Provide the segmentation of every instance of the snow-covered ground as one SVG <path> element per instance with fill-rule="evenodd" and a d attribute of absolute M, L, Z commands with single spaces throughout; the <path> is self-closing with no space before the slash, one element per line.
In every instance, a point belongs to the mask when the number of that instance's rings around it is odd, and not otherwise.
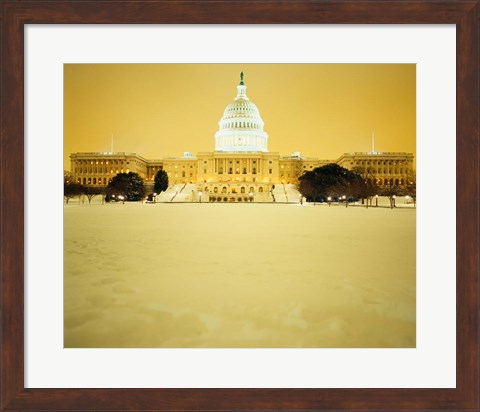
<path fill-rule="evenodd" d="M 74 199 L 64 207 L 65 241 L 65 307 L 64 311 L 65 347 L 415 347 L 415 210 L 411 208 L 396 209 L 284 204 L 220 204 L 216 203 L 166 204 L 80 204 Z"/>

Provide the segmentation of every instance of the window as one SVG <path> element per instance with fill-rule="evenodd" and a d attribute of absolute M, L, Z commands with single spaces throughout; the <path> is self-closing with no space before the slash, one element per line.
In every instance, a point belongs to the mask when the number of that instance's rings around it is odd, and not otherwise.
<path fill-rule="evenodd" d="M 260 187 L 259 189 L 259 193 L 263 193 L 263 187 Z"/>
<path fill-rule="evenodd" d="M 256 168 L 254 167 L 252 171 L 252 174 L 256 174 Z"/>

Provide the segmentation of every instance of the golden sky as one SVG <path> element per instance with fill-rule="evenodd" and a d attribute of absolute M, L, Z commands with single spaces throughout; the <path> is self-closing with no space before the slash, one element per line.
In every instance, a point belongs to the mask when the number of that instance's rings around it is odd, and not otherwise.
<path fill-rule="evenodd" d="M 113 150 L 120 152 L 134 152 L 147 159 L 180 156 L 185 152 L 213 151 L 215 133 L 225 108 L 236 96 L 240 71 L 244 72 L 248 98 L 256 104 L 265 123 L 264 130 L 269 134 L 268 149 L 286 156 L 297 150 L 305 156 L 336 160 L 344 152 L 363 152 L 372 150 L 372 130 L 375 131 L 375 151 L 397 151 L 415 153 L 416 127 L 416 67 L 412 64 L 148 64 L 65 64 L 64 69 L 64 168 L 70 170 L 69 154 L 76 152 L 97 152 L 110 151 L 113 137 Z"/>

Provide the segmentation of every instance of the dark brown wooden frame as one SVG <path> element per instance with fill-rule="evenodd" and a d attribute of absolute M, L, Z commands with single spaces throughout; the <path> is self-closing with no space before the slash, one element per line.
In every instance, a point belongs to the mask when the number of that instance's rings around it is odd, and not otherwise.
<path fill-rule="evenodd" d="M 212 1 L 122 1 L 107 0 L 97 1 L 25 1 L 3 0 L 1 11 L 1 165 L 1 307 L 2 311 L 1 350 L 1 410 L 213 410 L 467 410 L 476 411 L 480 409 L 479 396 L 479 190 L 479 0 L 394 0 L 390 1 L 360 0 L 335 1 L 319 0 L 277 1 L 273 0 L 231 1 L 220 0 Z M 135 24 L 209 23 L 241 24 L 457 24 L 457 165 L 456 170 L 457 196 L 456 239 L 457 249 L 457 389 L 24 389 L 24 207 L 23 193 L 17 189 L 24 186 L 24 25 L 45 23 Z"/>

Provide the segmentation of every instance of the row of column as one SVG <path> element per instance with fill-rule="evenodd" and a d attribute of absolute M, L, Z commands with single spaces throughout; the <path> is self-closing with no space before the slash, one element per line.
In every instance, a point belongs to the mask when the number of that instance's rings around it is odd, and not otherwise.
<path fill-rule="evenodd" d="M 232 174 L 236 174 L 237 167 L 239 170 L 238 174 L 243 174 L 243 168 L 246 167 L 246 174 L 252 174 L 254 168 L 257 175 L 262 172 L 261 167 L 261 162 L 259 158 L 248 158 L 244 164 L 244 158 L 214 158 L 214 172 L 218 175 L 221 169 L 224 174 L 228 174 L 231 167 L 232 169 Z M 237 165 L 237 161 L 239 162 Z"/>

